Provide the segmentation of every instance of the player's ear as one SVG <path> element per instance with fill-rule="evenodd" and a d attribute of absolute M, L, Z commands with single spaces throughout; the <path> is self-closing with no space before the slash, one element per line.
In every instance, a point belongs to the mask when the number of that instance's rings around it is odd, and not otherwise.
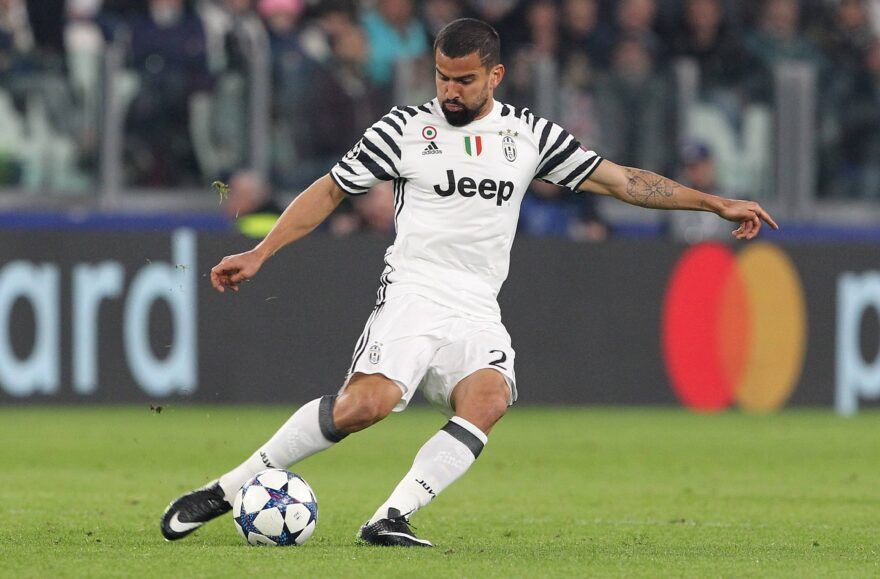
<path fill-rule="evenodd" d="M 497 88 L 501 82 L 504 76 L 506 70 L 503 64 L 498 64 L 494 66 L 490 72 L 490 82 L 493 89 Z"/>

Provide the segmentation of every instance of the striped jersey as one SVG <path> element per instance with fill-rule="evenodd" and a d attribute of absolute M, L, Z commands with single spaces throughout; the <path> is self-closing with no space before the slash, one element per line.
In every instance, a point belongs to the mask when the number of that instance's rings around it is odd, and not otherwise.
<path fill-rule="evenodd" d="M 577 140 L 560 126 L 530 113 L 495 101 L 489 114 L 460 128 L 447 123 L 437 99 L 420 106 L 396 107 L 372 126 L 330 172 L 337 185 L 351 195 L 363 194 L 380 181 L 393 181 L 396 237 L 386 254 L 377 303 L 401 294 L 416 293 L 473 317 L 500 320 L 497 296 L 508 274 L 510 253 L 516 230 L 522 198 L 533 178 L 575 189 L 590 176 L 602 160 L 596 153 L 584 149 Z"/>

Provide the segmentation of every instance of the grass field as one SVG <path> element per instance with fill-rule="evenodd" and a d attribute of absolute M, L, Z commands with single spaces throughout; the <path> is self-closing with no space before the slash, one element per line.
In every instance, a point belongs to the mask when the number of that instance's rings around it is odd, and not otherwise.
<path fill-rule="evenodd" d="M 158 533 L 158 518 L 169 500 L 231 467 L 267 438 L 289 413 L 289 408 L 169 407 L 159 415 L 142 406 L 62 409 L 0 407 L 0 576 L 156 576 L 429 577 L 726 576 L 851 577 L 880 576 L 880 416 L 875 411 L 848 420 L 821 411 L 788 411 L 772 417 L 752 417 L 734 413 L 706 417 L 672 409 L 515 409 L 495 428 L 485 452 L 465 476 L 413 519 L 419 533 L 438 545 L 432 550 L 379 549 L 356 545 L 354 533 L 404 474 L 420 444 L 443 424 L 441 415 L 417 407 L 388 420 L 295 467 L 314 487 L 321 507 L 317 531 L 308 544 L 294 549 L 248 547 L 235 532 L 230 517 L 224 517 L 182 541 L 167 544 Z"/>

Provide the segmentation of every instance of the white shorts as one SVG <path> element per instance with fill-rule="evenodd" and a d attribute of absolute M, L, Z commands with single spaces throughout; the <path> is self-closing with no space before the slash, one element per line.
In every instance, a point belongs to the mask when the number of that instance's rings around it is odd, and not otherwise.
<path fill-rule="evenodd" d="M 451 397 L 453 389 L 462 379 L 483 368 L 495 369 L 504 376 L 510 391 L 508 404 L 512 405 L 517 399 L 514 368 L 515 353 L 508 333 L 500 322 L 471 319 L 450 308 L 415 294 L 405 294 L 385 301 L 374 309 L 356 346 L 351 364 L 340 394 L 355 373 L 371 374 L 380 373 L 395 382 L 403 392 L 403 397 L 393 411 L 399 412 L 405 409 L 417 390 L 432 404 L 448 415 L 452 415 Z"/>

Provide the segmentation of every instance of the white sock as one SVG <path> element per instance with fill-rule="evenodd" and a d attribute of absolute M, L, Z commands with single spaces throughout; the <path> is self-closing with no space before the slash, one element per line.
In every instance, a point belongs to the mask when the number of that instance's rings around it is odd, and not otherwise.
<path fill-rule="evenodd" d="M 388 499 L 376 512 L 370 520 L 370 524 L 388 516 L 389 509 L 397 509 L 400 514 L 407 516 L 426 505 L 468 470 L 487 442 L 487 436 L 475 426 L 466 420 L 455 416 L 436 434 L 425 443 L 416 456 L 412 467 L 397 486 Z"/>
<path fill-rule="evenodd" d="M 285 468 L 323 450 L 329 448 L 347 435 L 336 428 L 332 420 L 332 409 L 337 396 L 325 396 L 308 403 L 299 408 L 272 437 L 242 464 L 220 477 L 219 483 L 227 502 L 232 503 L 236 494 L 243 484 L 260 471 L 270 468 Z"/>

